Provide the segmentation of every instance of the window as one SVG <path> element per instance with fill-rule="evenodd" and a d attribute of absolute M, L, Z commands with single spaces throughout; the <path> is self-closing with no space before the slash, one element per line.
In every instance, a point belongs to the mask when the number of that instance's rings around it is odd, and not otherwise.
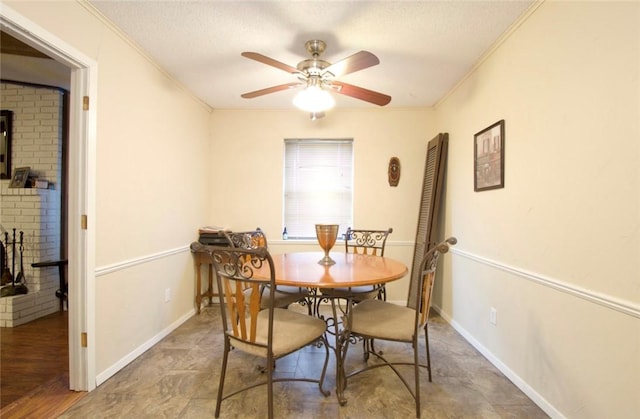
<path fill-rule="evenodd" d="M 316 239 L 315 224 L 324 223 L 340 225 L 339 230 L 340 234 L 353 224 L 353 139 L 338 140 L 320 139 L 285 139 L 284 178 L 284 223 L 290 239 Z"/>

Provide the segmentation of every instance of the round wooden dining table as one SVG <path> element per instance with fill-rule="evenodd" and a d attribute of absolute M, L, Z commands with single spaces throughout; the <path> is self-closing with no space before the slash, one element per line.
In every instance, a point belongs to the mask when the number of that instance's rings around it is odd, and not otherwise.
<path fill-rule="evenodd" d="M 368 285 L 378 285 L 400 279 L 406 275 L 408 270 L 404 264 L 391 258 L 386 257 L 351 253 L 334 252 L 329 255 L 336 263 L 332 265 L 323 265 L 318 263 L 324 256 L 324 252 L 292 252 L 294 253 L 272 254 L 274 264 L 276 284 L 310 288 L 344 288 Z"/>
<path fill-rule="evenodd" d="M 350 253 L 334 252 L 329 255 L 336 263 L 332 265 L 325 265 L 318 263 L 324 256 L 324 252 L 295 252 L 271 255 L 274 263 L 275 279 L 276 285 L 309 289 L 309 299 L 329 299 L 332 305 L 333 317 L 327 318 L 321 317 L 327 322 L 328 326 L 333 325 L 336 339 L 335 347 L 331 346 L 336 355 L 336 394 L 340 405 L 345 405 L 344 389 L 346 385 L 344 360 L 346 356 L 346 343 L 350 338 L 350 332 L 345 328 L 340 329 L 338 317 L 348 316 L 350 309 L 343 311 L 341 315 L 337 314 L 335 300 L 319 291 L 328 288 L 341 288 L 340 298 L 347 300 L 347 306 L 350 307 L 353 302 L 349 293 L 350 288 L 370 285 L 376 286 L 400 279 L 408 273 L 408 268 L 402 263 L 389 257 Z M 313 304 L 310 300 L 306 304 Z M 315 315 L 319 315 L 316 309 Z"/>

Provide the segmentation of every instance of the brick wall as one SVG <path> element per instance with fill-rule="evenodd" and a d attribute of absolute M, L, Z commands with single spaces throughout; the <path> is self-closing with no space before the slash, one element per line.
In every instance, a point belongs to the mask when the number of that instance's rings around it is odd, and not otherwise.
<path fill-rule="evenodd" d="M 63 100 L 62 92 L 56 89 L 7 83 L 3 82 L 0 86 L 0 102 L 2 109 L 13 111 L 12 155 L 12 172 L 19 167 L 30 167 L 30 173 L 53 184 L 53 189 L 8 188 L 10 180 L 0 180 L 0 224 L 12 241 L 15 228 L 17 241 L 21 230 L 24 234 L 23 261 L 24 272 L 29 294 L 0 298 L 0 327 L 14 327 L 59 310 L 59 301 L 54 295 L 59 286 L 58 268 L 32 268 L 31 263 L 60 258 L 60 191 L 62 144 Z M 16 245 L 14 276 L 20 271 L 20 245 Z M 9 266 L 13 265 L 13 246 L 9 246 Z"/>

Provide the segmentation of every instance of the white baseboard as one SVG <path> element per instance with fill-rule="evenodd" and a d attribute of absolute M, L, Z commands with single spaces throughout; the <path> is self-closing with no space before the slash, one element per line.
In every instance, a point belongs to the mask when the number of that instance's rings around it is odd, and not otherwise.
<path fill-rule="evenodd" d="M 189 319 L 195 315 L 195 309 L 193 309 L 172 323 L 160 332 L 131 352 L 107 369 L 96 376 L 96 386 L 99 386 L 122 369 L 156 344 Z"/>
<path fill-rule="evenodd" d="M 470 333 L 454 320 L 449 317 L 446 313 L 442 312 L 439 307 L 431 306 L 446 321 L 476 349 L 524 393 L 539 407 L 548 415 L 552 418 L 562 419 L 566 417 L 552 405 L 525 381 L 513 371 L 490 351 L 477 340 Z"/>

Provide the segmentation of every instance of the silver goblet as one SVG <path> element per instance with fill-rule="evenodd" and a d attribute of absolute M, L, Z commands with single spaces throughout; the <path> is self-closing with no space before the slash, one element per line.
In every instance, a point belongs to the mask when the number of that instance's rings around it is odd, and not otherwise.
<path fill-rule="evenodd" d="M 335 261 L 329 257 L 329 252 L 335 244 L 337 237 L 339 225 L 337 224 L 315 224 L 317 238 L 319 243 L 325 254 L 325 255 L 318 263 L 322 265 L 331 265 L 335 264 Z"/>

